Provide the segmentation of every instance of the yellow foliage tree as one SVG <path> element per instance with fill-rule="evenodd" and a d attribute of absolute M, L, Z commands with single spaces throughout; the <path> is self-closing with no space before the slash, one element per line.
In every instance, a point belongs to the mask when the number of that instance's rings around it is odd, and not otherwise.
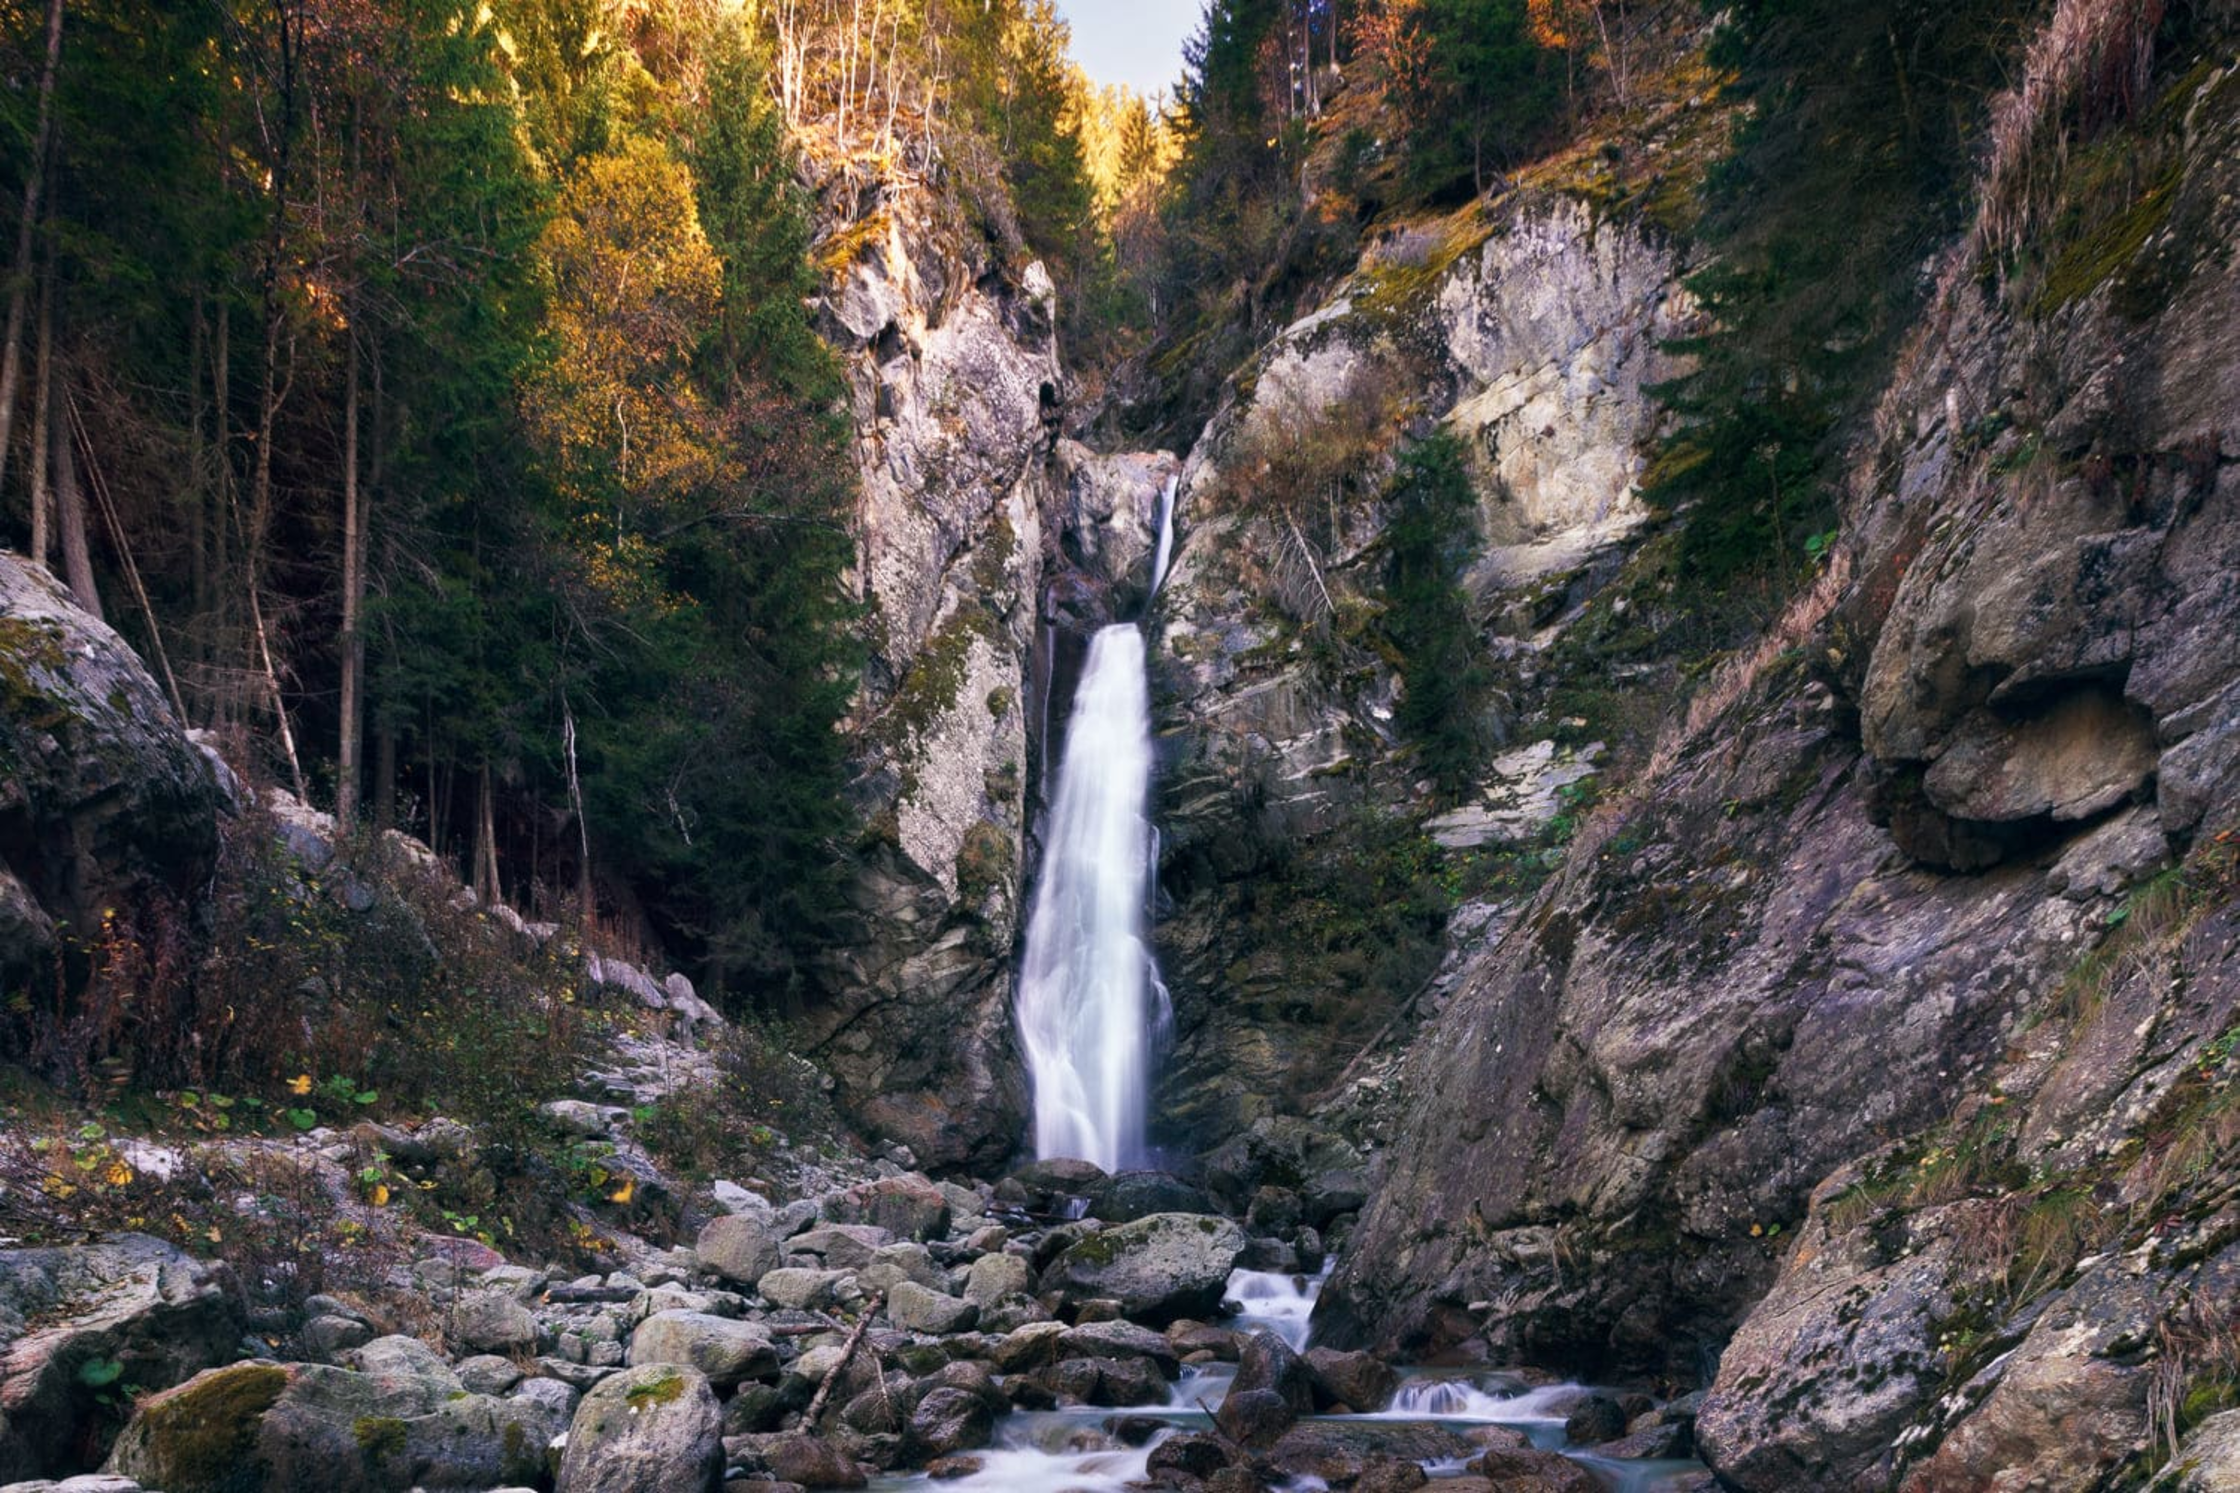
<path fill-rule="evenodd" d="M 577 507 L 576 536 L 588 579 L 620 600 L 651 587 L 649 546 L 639 529 L 660 512 L 717 477 L 722 446 L 715 415 L 691 374 L 693 358 L 706 329 L 716 324 L 721 300 L 721 264 L 700 227 L 690 175 L 661 142 L 640 137 L 586 162 L 568 183 L 540 243 L 541 257 L 550 284 L 549 315 L 552 354 L 524 399 L 526 422 L 562 492 Z"/>

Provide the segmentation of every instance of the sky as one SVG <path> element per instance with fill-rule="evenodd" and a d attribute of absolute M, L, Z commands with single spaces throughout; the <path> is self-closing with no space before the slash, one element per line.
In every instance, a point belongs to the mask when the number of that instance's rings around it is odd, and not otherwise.
<path fill-rule="evenodd" d="M 1203 0 L 1057 0 L 1057 7 L 1071 25 L 1073 55 L 1092 79 L 1100 83 L 1125 83 L 1144 95 L 1160 89 L 1170 93 L 1181 71 L 1182 41 L 1198 26 Z"/>

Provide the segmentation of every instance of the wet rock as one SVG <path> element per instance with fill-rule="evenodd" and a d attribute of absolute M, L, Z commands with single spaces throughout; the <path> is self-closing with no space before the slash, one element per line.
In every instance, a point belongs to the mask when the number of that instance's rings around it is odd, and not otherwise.
<path fill-rule="evenodd" d="M 929 1391 L 911 1412 L 908 1431 L 914 1443 L 930 1455 L 939 1456 L 986 1446 L 992 1431 L 994 1417 L 984 1398 L 965 1389 L 941 1387 Z"/>
<path fill-rule="evenodd" d="M 1160 1324 L 1181 1316 L 1205 1316 L 1218 1305 L 1229 1274 L 1247 1242 L 1243 1231 L 1227 1219 L 1210 1215 L 1160 1214 L 1117 1226 L 1071 1246 L 1045 1269 L 1041 1286 L 1077 1299 L 1104 1297 L 1118 1299 L 1128 1318 Z"/>
<path fill-rule="evenodd" d="M 1597 1446 L 1626 1434 L 1629 1419 L 1625 1410 L 1616 1400 L 1604 1395 L 1588 1395 L 1575 1402 L 1569 1409 L 1564 1422 L 1564 1433 L 1568 1441 L 1577 1446 Z"/>
<path fill-rule="evenodd" d="M 740 1286 L 753 1287 L 782 1264 L 780 1242 L 766 1219 L 750 1212 L 728 1214 L 711 1220 L 701 1231 L 694 1244 L 694 1252 L 701 1264 L 720 1278 Z"/>
<path fill-rule="evenodd" d="M 1287 1188 L 1263 1185 L 1255 1190 L 1247 1208 L 1245 1222 L 1248 1229 L 1256 1235 L 1280 1236 L 1296 1228 L 1300 1221 L 1300 1202 L 1297 1194 Z"/>
<path fill-rule="evenodd" d="M 896 1285 L 888 1295 L 885 1308 L 888 1318 L 898 1326 L 911 1331 L 941 1334 L 969 1331 L 977 1322 L 979 1311 L 977 1304 L 928 1289 L 912 1281 L 905 1280 Z"/>
<path fill-rule="evenodd" d="M 1398 1373 L 1387 1364 L 1369 1353 L 1312 1347 L 1303 1356 L 1315 1384 L 1317 1407 L 1326 1409 L 1339 1404 L 1359 1413 L 1372 1413 L 1386 1407 L 1398 1384 Z"/>
<path fill-rule="evenodd" d="M 65 1248 L 0 1251 L 0 1481 L 65 1472 L 103 1413 L 78 1378 L 83 1365 L 98 1362 L 118 1365 L 117 1381 L 164 1389 L 231 1357 L 242 1332 L 225 1270 L 192 1259 L 168 1243 L 145 1236 L 124 1235 L 95 1244 Z"/>
<path fill-rule="evenodd" d="M 1596 1445 L 1594 1449 L 1597 1455 L 1612 1458 L 1634 1460 L 1684 1459 L 1694 1455 L 1693 1439 L 1687 1423 L 1651 1426 Z"/>
<path fill-rule="evenodd" d="M 1033 1378 L 1061 1403 L 1127 1407 L 1164 1404 L 1169 1396 L 1167 1381 L 1153 1362 L 1136 1358 L 1070 1358 L 1034 1372 Z"/>
<path fill-rule="evenodd" d="M 1184 1433 L 1171 1438 L 1152 1449 L 1148 1461 L 1148 1473 L 1155 1478 L 1170 1473 L 1194 1479 L 1205 1479 L 1228 1465 L 1229 1453 L 1224 1444 L 1213 1435 L 1201 1433 Z"/>
<path fill-rule="evenodd" d="M 1138 1358 L 1152 1362 L 1166 1378 L 1173 1379 L 1179 1374 L 1179 1358 L 1165 1336 L 1124 1320 L 1076 1325 L 1062 1334 L 1057 1345 L 1060 1355 L 1070 1357 Z"/>
<path fill-rule="evenodd" d="M 1299 1412 L 1283 1394 L 1271 1389 L 1232 1389 L 1216 1409 L 1215 1420 L 1223 1433 L 1238 1444 L 1257 1449 L 1272 1447 L 1297 1421 Z"/>
<path fill-rule="evenodd" d="M 1354 1483 L 1354 1493 L 1411 1493 L 1415 1489 L 1425 1487 L 1430 1480 L 1419 1463 L 1387 1457 L 1377 1457 L 1367 1461 Z"/>
<path fill-rule="evenodd" d="M 814 1489 L 855 1489 L 864 1487 L 868 1480 L 863 1468 L 830 1442 L 811 1434 L 799 1431 L 727 1438 L 722 1449 L 730 1461 L 750 1472 L 765 1473 L 776 1480 Z"/>
<path fill-rule="evenodd" d="M 1068 1330 L 1062 1323 L 1041 1322 L 1026 1325 L 1007 1334 L 994 1345 L 990 1359 L 999 1372 L 1016 1373 L 1057 1362 L 1059 1345 Z"/>
<path fill-rule="evenodd" d="M 1031 1162 L 1012 1172 L 1007 1179 L 1015 1183 L 1028 1194 L 1046 1197 L 1087 1197 L 1108 1180 L 1108 1173 L 1089 1161 L 1067 1158 L 1050 1158 Z"/>
<path fill-rule="evenodd" d="M 779 1362 L 771 1338 L 760 1324 L 686 1311 L 662 1311 L 644 1320 L 631 1335 L 627 1361 L 632 1367 L 651 1364 L 685 1364 L 701 1373 L 715 1390 L 727 1390 L 746 1380 L 766 1378 L 776 1374 Z"/>
<path fill-rule="evenodd" d="M 1468 1464 L 1469 1470 L 1489 1480 L 1504 1493 L 1599 1493 L 1600 1485 L 1583 1466 L 1554 1452 L 1534 1449 L 1519 1436 L 1515 1445 L 1491 1448 Z"/>
<path fill-rule="evenodd" d="M 664 1364 L 631 1367 L 609 1378 L 585 1396 L 574 1417 L 557 1477 L 557 1493 L 692 1493 L 714 1486 L 723 1464 L 719 1406 L 705 1378 L 692 1367 Z"/>
<path fill-rule="evenodd" d="M 1218 1207 L 1204 1190 L 1169 1173 L 1153 1171 L 1124 1171 L 1096 1183 L 1087 1195 L 1091 1213 L 1109 1224 L 1127 1222 L 1159 1213 L 1214 1213 Z"/>
<path fill-rule="evenodd" d="M 1281 1339 L 1268 1332 L 1255 1332 L 1245 1339 L 1230 1392 L 1264 1390 L 1278 1394 L 1296 1415 L 1311 1414 L 1315 1407 L 1315 1377 L 1307 1363 Z"/>
<path fill-rule="evenodd" d="M 1167 1331 L 1167 1340 L 1175 1352 L 1184 1359 L 1203 1354 L 1217 1361 L 1236 1363 L 1242 1350 L 1243 1336 L 1229 1329 L 1183 1318 L 1170 1325 Z"/>
<path fill-rule="evenodd" d="M 1385 1459 L 1416 1463 L 1431 1461 L 1458 1461 L 1479 1451 L 1474 1441 L 1449 1428 L 1425 1424 L 1361 1422 L 1303 1422 L 1287 1433 L 1266 1457 L 1271 1464 L 1292 1478 L 1313 1477 L 1338 1486 L 1357 1478 L 1370 1462 Z"/>

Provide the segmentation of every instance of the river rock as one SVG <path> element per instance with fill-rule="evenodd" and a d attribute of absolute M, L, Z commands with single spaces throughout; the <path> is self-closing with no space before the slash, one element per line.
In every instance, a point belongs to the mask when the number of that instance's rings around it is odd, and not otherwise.
<path fill-rule="evenodd" d="M 1157 1214 L 1108 1229 L 1072 1245 L 1045 1269 L 1041 1288 L 1077 1299 L 1108 1297 L 1118 1300 L 1129 1318 L 1161 1324 L 1182 1316 L 1206 1316 L 1219 1304 L 1228 1276 L 1247 1243 L 1243 1230 L 1226 1218 L 1200 1214 Z"/>
<path fill-rule="evenodd" d="M 576 1411 L 557 1478 L 557 1493 L 699 1493 L 714 1486 L 723 1463 L 719 1407 L 705 1377 L 689 1365 L 657 1364 L 631 1367 L 608 1378 L 586 1395 Z"/>
<path fill-rule="evenodd" d="M 909 1416 L 909 1432 L 912 1442 L 927 1455 L 940 1456 L 987 1446 L 995 1419 L 984 1398 L 965 1389 L 938 1386 L 921 1398 Z"/>
<path fill-rule="evenodd" d="M 984 1306 L 1006 1296 L 1031 1291 L 1034 1279 L 1026 1261 L 1017 1256 L 997 1253 L 983 1255 L 969 1266 L 963 1289 L 964 1298 Z"/>
<path fill-rule="evenodd" d="M 867 1291 L 886 1292 L 901 1282 L 908 1281 L 930 1290 L 945 1291 L 949 1282 L 947 1272 L 938 1265 L 922 1243 L 904 1242 L 883 1246 L 876 1251 L 871 1262 L 857 1272 L 860 1283 Z"/>
<path fill-rule="evenodd" d="M 755 1211 L 742 1210 L 714 1218 L 702 1229 L 695 1242 L 693 1251 L 702 1265 L 717 1276 L 736 1285 L 751 1287 L 782 1264 L 780 1244 L 767 1216 Z"/>
<path fill-rule="evenodd" d="M 231 1356 L 241 1333 L 225 1268 L 199 1262 L 164 1241 L 141 1235 L 123 1235 L 97 1243 L 70 1247 L 0 1251 L 0 1481 L 60 1474 L 80 1452 L 102 1412 L 78 1377 L 85 1364 L 116 1363 L 116 1382 L 164 1390 Z"/>
<path fill-rule="evenodd" d="M 770 1377 L 778 1370 L 777 1356 L 770 1337 L 760 1324 L 688 1311 L 663 1311 L 646 1318 L 631 1335 L 627 1361 L 633 1366 L 652 1364 L 685 1364 L 701 1372 L 715 1389 L 726 1390 L 746 1380 Z"/>
<path fill-rule="evenodd" d="M 864 1487 L 868 1480 L 862 1467 L 825 1438 L 799 1431 L 730 1437 L 722 1445 L 729 1460 L 751 1473 L 763 1473 L 778 1481 L 813 1489 L 855 1489 Z"/>
<path fill-rule="evenodd" d="M 1179 1374 L 1179 1357 L 1164 1335 L 1123 1320 L 1082 1324 L 1068 1329 L 1057 1342 L 1061 1356 L 1076 1357 L 1143 1358 L 1155 1364 L 1165 1378 L 1172 1379 Z"/>
<path fill-rule="evenodd" d="M 889 1320 L 906 1330 L 936 1334 L 969 1331 L 978 1319 L 979 1309 L 975 1303 L 932 1290 L 907 1279 L 895 1286 L 887 1297 L 886 1312 Z"/>
<path fill-rule="evenodd" d="M 1386 1407 L 1398 1384 L 1398 1374 L 1386 1362 L 1366 1352 L 1311 1347 L 1303 1356 L 1315 1383 L 1317 1408 L 1326 1409 L 1339 1404 L 1359 1413 L 1372 1413 Z"/>
<path fill-rule="evenodd" d="M 1284 1396 L 1271 1388 L 1229 1390 L 1216 1410 L 1215 1419 L 1223 1434 L 1238 1444 L 1256 1449 L 1272 1447 L 1298 1420 L 1298 1411 Z"/>
<path fill-rule="evenodd" d="M 1215 1202 L 1202 1188 L 1166 1172 L 1140 1170 L 1117 1173 L 1094 1184 L 1087 1196 L 1091 1214 L 1108 1223 L 1123 1223 L 1162 1212 L 1208 1214 L 1218 1211 Z"/>
<path fill-rule="evenodd" d="M 1616 1400 L 1604 1395 L 1588 1395 L 1575 1402 L 1568 1410 L 1564 1423 L 1564 1435 L 1572 1445 L 1591 1447 L 1617 1439 L 1627 1433 L 1628 1417 L 1624 1409 Z"/>

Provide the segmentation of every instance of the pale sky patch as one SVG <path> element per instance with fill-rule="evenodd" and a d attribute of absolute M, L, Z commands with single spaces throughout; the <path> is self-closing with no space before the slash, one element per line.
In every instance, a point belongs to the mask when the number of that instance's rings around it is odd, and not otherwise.
<path fill-rule="evenodd" d="M 1072 54 L 1095 82 L 1126 84 L 1145 96 L 1160 90 L 1171 96 L 1182 70 L 1182 48 L 1185 38 L 1197 29 L 1202 13 L 1202 0 L 1057 0 L 1057 8 L 1072 26 Z"/>

